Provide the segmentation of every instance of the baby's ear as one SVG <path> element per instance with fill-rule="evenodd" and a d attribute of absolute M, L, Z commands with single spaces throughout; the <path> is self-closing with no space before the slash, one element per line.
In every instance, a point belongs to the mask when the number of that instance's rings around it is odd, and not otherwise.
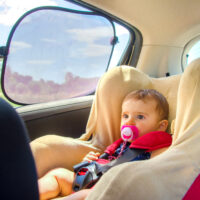
<path fill-rule="evenodd" d="M 168 126 L 168 120 L 163 120 L 159 122 L 158 132 L 159 131 L 166 131 Z"/>

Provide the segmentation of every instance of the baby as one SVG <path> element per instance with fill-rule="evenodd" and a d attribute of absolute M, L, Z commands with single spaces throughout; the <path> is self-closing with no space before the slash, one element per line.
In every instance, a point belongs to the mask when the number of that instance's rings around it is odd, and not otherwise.
<path fill-rule="evenodd" d="M 162 134 L 166 134 L 165 132 L 168 126 L 168 120 L 169 106 L 167 101 L 164 96 L 155 90 L 149 89 L 141 90 L 134 91 L 128 94 L 124 99 L 122 103 L 121 123 L 121 127 L 125 125 L 134 125 L 137 129 L 137 138 L 133 139 L 135 140 L 144 136 L 147 134 L 158 131 Z M 75 197 L 76 195 L 77 199 L 83 199 L 88 195 L 89 190 L 83 190 L 74 194 L 73 193 L 72 187 L 74 180 L 75 175 L 72 171 L 62 168 L 58 168 L 50 171 L 44 176 L 38 180 L 40 195 L 40 199 L 42 200 L 54 198 L 60 196 L 66 196 L 70 194 L 73 194 L 67 197 L 70 199 Z M 154 150 L 151 152 L 146 152 L 139 156 L 136 160 L 142 160 L 151 158 L 159 154 L 169 148 L 165 146 L 165 147 L 158 149 Z M 100 155 L 100 152 L 89 152 L 82 160 L 90 162 L 93 161 L 97 161 Z M 122 145 L 116 150 L 119 154 Z M 133 142 L 134 141 L 129 141 L 129 144 Z M 119 155 L 115 155 L 116 157 Z"/>

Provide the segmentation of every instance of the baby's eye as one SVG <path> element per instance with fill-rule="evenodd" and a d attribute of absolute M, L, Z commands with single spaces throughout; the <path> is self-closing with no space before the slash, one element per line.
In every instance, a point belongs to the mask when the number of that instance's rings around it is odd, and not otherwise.
<path fill-rule="evenodd" d="M 123 116 L 122 117 L 126 119 L 129 117 L 128 114 L 123 114 Z"/>
<path fill-rule="evenodd" d="M 144 116 L 142 115 L 137 115 L 136 118 L 139 119 L 144 119 Z"/>

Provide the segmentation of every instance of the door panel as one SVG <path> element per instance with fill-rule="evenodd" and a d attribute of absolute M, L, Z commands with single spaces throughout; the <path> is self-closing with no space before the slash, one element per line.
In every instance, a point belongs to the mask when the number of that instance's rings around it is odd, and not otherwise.
<path fill-rule="evenodd" d="M 74 98 L 74 99 L 58 101 L 55 102 L 38 104 L 27 106 L 22 107 L 17 109 L 17 111 L 24 120 L 29 133 L 30 139 L 32 140 L 41 136 L 49 134 L 54 134 L 58 135 L 71 137 L 76 138 L 85 132 L 86 125 L 90 111 L 92 102 L 93 100 L 93 96 L 85 96 L 87 97 Z"/>

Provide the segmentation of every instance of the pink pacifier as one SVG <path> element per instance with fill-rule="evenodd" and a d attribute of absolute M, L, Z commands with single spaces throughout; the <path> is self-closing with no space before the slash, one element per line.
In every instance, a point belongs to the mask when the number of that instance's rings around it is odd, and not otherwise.
<path fill-rule="evenodd" d="M 138 139 L 139 133 L 138 128 L 136 126 L 132 125 L 123 125 L 121 128 L 121 136 L 124 141 L 132 141 L 136 139 L 137 137 Z"/>

